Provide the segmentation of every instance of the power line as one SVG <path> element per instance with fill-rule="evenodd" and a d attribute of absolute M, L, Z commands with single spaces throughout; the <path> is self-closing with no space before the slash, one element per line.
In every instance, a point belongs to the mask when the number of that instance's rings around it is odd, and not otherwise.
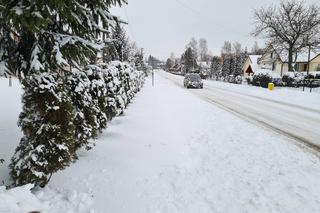
<path fill-rule="evenodd" d="M 175 0 L 177 3 L 190 11 L 197 15 L 199 19 L 204 20 L 202 19 L 209 20 L 211 23 L 212 18 L 206 15 L 202 12 L 195 9 L 184 2 L 180 0 Z M 216 22 L 214 24 L 220 28 L 224 29 L 228 29 L 227 30 L 233 33 L 237 31 L 236 30 L 229 28 L 231 27 L 227 28 L 226 27 L 226 25 L 222 25 Z M 247 37 L 247 35 L 242 35 L 243 37 Z"/>
<path fill-rule="evenodd" d="M 193 8 L 189 6 L 185 3 L 179 0 L 177 0 L 175 1 L 184 7 L 197 14 L 198 15 L 203 16 L 203 14 L 199 11 L 198 11 Z"/>

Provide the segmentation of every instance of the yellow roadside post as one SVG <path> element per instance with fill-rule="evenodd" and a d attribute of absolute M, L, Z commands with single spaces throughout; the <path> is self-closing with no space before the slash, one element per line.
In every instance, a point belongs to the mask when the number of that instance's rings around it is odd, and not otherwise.
<path fill-rule="evenodd" d="M 271 92 L 274 88 L 274 83 L 268 83 L 268 88 Z"/>

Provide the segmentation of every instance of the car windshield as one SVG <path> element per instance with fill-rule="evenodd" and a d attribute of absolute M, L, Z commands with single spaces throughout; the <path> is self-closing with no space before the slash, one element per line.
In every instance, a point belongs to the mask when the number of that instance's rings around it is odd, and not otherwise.
<path fill-rule="evenodd" d="M 191 74 L 193 75 L 188 75 L 187 78 L 193 81 L 200 80 L 201 80 L 200 76 L 197 74 Z"/>

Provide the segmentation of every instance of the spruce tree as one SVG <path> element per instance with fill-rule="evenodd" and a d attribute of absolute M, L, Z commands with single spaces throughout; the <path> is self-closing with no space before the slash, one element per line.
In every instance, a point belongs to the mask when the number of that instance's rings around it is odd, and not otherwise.
<path fill-rule="evenodd" d="M 130 50 L 129 41 L 127 37 L 126 33 L 123 27 L 122 27 L 118 22 L 114 28 L 112 28 L 111 41 L 109 45 L 103 50 L 104 60 L 106 62 L 108 62 L 118 60 L 123 62 L 124 61 L 128 61 L 129 59 L 129 52 Z"/>
<path fill-rule="evenodd" d="M 144 59 L 144 54 L 143 49 L 138 50 L 138 48 L 135 52 L 134 57 L 135 70 L 136 68 L 137 70 L 145 72 L 146 76 L 147 74 L 147 69 Z"/>
<path fill-rule="evenodd" d="M 229 75 L 231 70 L 232 70 L 232 54 L 223 54 L 222 57 L 223 62 L 222 67 L 221 75 L 224 79 L 225 78 Z"/>
<path fill-rule="evenodd" d="M 183 54 L 181 58 L 181 59 L 184 64 L 186 73 L 188 73 L 194 71 L 194 69 L 195 69 L 197 65 L 196 60 L 196 54 L 195 56 L 193 49 L 192 51 L 191 47 L 188 47 L 184 53 Z"/>
<path fill-rule="evenodd" d="M 109 9 L 112 5 L 125 3 L 125 0 L 113 0 L 95 1 L 81 0 L 49 1 L 36 0 L 25 1 L 3 0 L 0 9 L 1 19 L 0 32 L 8 32 L 1 35 L 5 38 L 0 40 L 0 50 L 4 54 L 0 54 L 0 61 L 4 61 L 6 67 L 13 67 L 10 73 L 20 76 L 23 82 L 25 92 L 23 96 L 23 111 L 20 117 L 20 125 L 25 135 L 17 148 L 11 164 L 11 175 L 16 186 L 30 182 L 43 187 L 48 181 L 53 173 L 68 166 L 75 157 L 75 150 L 78 144 L 75 143 L 75 127 L 73 123 L 75 116 L 71 98 L 67 93 L 63 80 L 61 73 L 70 71 L 72 67 L 82 68 L 95 59 L 98 52 L 110 42 L 109 35 L 110 27 L 120 20 L 116 17 L 109 13 Z M 90 86 L 95 106 L 102 107 L 98 91 L 101 81 L 96 81 L 97 76 L 93 73 Z M 100 130 L 106 126 L 105 115 L 94 107 L 97 113 L 97 129 Z"/>
<path fill-rule="evenodd" d="M 167 71 L 168 70 L 174 65 L 174 61 L 171 60 L 173 59 L 168 58 L 166 61 L 165 67 Z"/>
<path fill-rule="evenodd" d="M 108 9 L 113 5 L 120 4 L 126 1 L 122 0 L 90 1 L 86 0 L 44 1 L 40 0 L 24 1 L 3 0 L 0 9 L 2 25 L 2 30 L 7 26 L 9 33 L 15 37 L 15 46 L 6 44 L 6 39 L 0 44 L 2 49 L 8 52 L 13 48 L 15 57 L 9 58 L 5 63 L 15 64 L 17 68 L 17 72 L 26 75 L 35 71 L 59 71 L 69 69 L 66 65 L 77 66 L 87 64 L 93 56 L 106 45 L 101 38 L 108 38 L 111 24 L 119 19 L 111 14 Z M 41 65 L 33 61 L 34 56 L 36 56 Z M 110 39 L 105 39 L 106 42 L 110 42 Z"/>
<path fill-rule="evenodd" d="M 222 61 L 222 59 L 220 57 L 216 56 L 215 55 L 212 59 L 211 64 L 210 71 L 211 69 L 211 78 L 219 79 L 217 78 L 221 77 Z"/>

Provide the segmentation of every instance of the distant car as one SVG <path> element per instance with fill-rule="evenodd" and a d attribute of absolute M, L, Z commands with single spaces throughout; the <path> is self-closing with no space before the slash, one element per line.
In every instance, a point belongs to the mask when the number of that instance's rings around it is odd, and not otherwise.
<path fill-rule="evenodd" d="M 186 74 L 184 80 L 184 87 L 191 88 L 203 88 L 203 83 L 201 78 L 199 74 Z"/>

